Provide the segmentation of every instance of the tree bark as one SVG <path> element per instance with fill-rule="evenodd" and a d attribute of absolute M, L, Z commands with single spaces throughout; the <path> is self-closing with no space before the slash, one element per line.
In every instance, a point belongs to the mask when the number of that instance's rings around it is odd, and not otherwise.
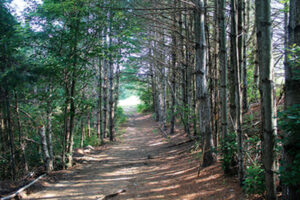
<path fill-rule="evenodd" d="M 172 73 L 171 78 L 172 88 L 169 88 L 172 90 L 171 95 L 171 111 L 170 130 L 170 134 L 174 134 L 175 120 L 175 114 L 176 96 L 176 78 L 177 60 L 177 40 L 176 36 L 174 32 L 172 32 L 172 70 L 171 68 Z M 174 12 L 173 17 L 173 29 L 176 30 L 176 15 Z M 174 5 L 176 8 L 177 2 L 177 0 L 174 0 Z"/>
<path fill-rule="evenodd" d="M 29 167 L 28 169 L 28 164 L 26 154 L 25 147 L 26 149 L 26 142 L 24 140 L 24 136 L 22 130 L 22 125 L 21 123 L 19 110 L 18 97 L 17 91 L 14 91 L 15 95 L 15 110 L 16 114 L 17 122 L 19 137 L 20 146 L 22 154 L 24 165 L 25 174 L 26 173 L 28 173 Z"/>
<path fill-rule="evenodd" d="M 273 77 L 272 47 L 272 35 L 271 6 L 270 0 L 262 1 L 256 0 L 255 3 L 256 8 L 257 30 L 258 58 L 260 77 L 261 106 L 262 133 L 263 139 L 263 164 L 265 173 L 266 189 L 266 199 L 270 200 L 277 199 L 274 173 L 275 141 L 276 134 L 275 123 L 275 119 L 276 115 L 274 112 L 275 108 L 273 92 L 274 88 Z"/>
<path fill-rule="evenodd" d="M 248 110 L 248 94 L 247 86 L 248 88 L 247 77 L 247 38 L 247 31 L 249 27 L 249 25 L 247 25 L 246 24 L 246 1 L 248 0 L 242 0 L 243 6 L 243 28 L 243 50 L 243 55 L 241 71 L 242 75 L 242 81 L 243 85 L 242 90 L 243 111 L 243 113 L 246 113 Z M 249 24 L 249 21 L 247 21 L 248 24 Z M 248 3 L 247 5 L 249 5 L 249 1 Z M 249 12 L 248 8 L 247 11 Z"/>
<path fill-rule="evenodd" d="M 195 20 L 195 24 L 196 58 L 196 87 L 197 93 L 196 91 L 197 102 L 199 110 L 200 128 L 200 134 L 203 138 L 204 143 L 203 148 L 203 161 L 202 166 L 205 167 L 210 165 L 216 161 L 216 158 L 212 150 L 214 146 L 213 141 L 210 123 L 210 107 L 208 91 L 207 82 L 207 75 L 206 54 L 207 48 L 206 44 L 204 22 L 204 8 L 202 0 L 197 0 L 196 3 Z"/>
<path fill-rule="evenodd" d="M 291 109 L 292 106 L 300 105 L 300 95 L 299 91 L 300 85 L 300 70 L 299 59 L 300 35 L 300 5 L 299 0 L 290 0 L 289 9 L 288 35 L 286 55 L 285 70 L 285 110 Z M 299 155 L 299 139 L 297 140 L 296 132 L 292 134 L 286 131 L 284 133 L 284 137 L 286 142 L 283 147 L 283 164 L 284 170 L 288 172 L 291 171 L 291 166 L 293 166 L 297 155 Z M 288 200 L 293 200 L 299 198 L 300 194 L 299 190 L 300 186 L 298 180 L 297 185 L 284 185 L 283 190 L 283 197 Z M 293 48 L 299 48 L 293 53 L 289 50 Z"/>
<path fill-rule="evenodd" d="M 13 180 L 16 180 L 16 172 L 15 155 L 15 148 L 14 141 L 15 143 L 14 134 L 12 128 L 11 119 L 10 102 L 9 97 L 9 93 L 6 87 L 5 92 L 5 121 L 4 119 L 5 125 L 5 130 L 8 134 L 9 140 L 10 158 L 11 176 Z"/>
<path fill-rule="evenodd" d="M 97 118 L 97 134 L 99 141 L 100 139 L 100 144 L 103 144 L 103 139 L 102 122 L 102 65 L 101 60 L 102 59 L 98 58 L 98 72 L 99 70 L 98 79 L 98 101 Z"/>
<path fill-rule="evenodd" d="M 231 0 L 231 55 L 232 53 L 231 58 L 232 67 L 234 71 L 234 80 L 235 94 L 234 92 L 235 100 L 235 115 L 236 113 L 235 120 L 234 129 L 237 136 L 237 140 L 238 160 L 238 174 L 240 183 L 242 186 L 244 179 L 244 164 L 243 145 L 242 122 L 242 113 L 241 88 L 241 84 L 240 80 L 241 76 L 239 64 L 242 62 L 239 58 L 240 54 L 238 50 L 238 46 L 242 45 L 243 44 L 239 42 L 238 37 L 238 26 L 237 22 L 238 16 L 236 5 L 236 0 Z"/>
<path fill-rule="evenodd" d="M 114 65 L 113 63 L 111 50 L 112 44 L 112 30 L 111 26 L 112 20 L 112 14 L 109 10 L 108 15 L 108 30 L 107 34 L 108 46 L 109 53 L 108 51 L 109 57 L 109 66 L 108 70 L 109 92 L 109 110 L 108 108 L 109 116 L 108 122 L 109 126 L 109 135 L 110 141 L 113 141 L 114 139 L 114 98 L 113 99 L 114 84 L 113 80 L 114 76 Z"/>
<path fill-rule="evenodd" d="M 84 120 L 82 116 L 80 121 L 81 127 L 80 125 L 81 129 L 81 134 L 80 143 L 80 147 L 83 148 L 84 136 Z"/>
<path fill-rule="evenodd" d="M 117 113 L 118 106 L 119 96 L 120 80 L 120 72 L 121 74 L 120 67 L 120 62 L 118 59 L 116 66 L 116 75 L 115 73 L 116 78 L 115 91 L 114 89 L 115 94 L 114 99 L 114 113 Z M 114 115 L 114 123 L 116 120 L 116 115 Z M 121 50 L 119 50 L 119 55 L 121 55 Z"/>
<path fill-rule="evenodd" d="M 218 0 L 218 4 L 219 8 L 218 10 L 219 16 L 219 56 L 220 70 L 221 80 L 220 84 L 221 88 L 221 97 L 222 101 L 221 108 L 222 131 L 222 137 L 223 141 L 225 141 L 228 133 L 228 128 L 227 107 L 227 59 L 226 36 L 225 15 L 225 0 Z M 222 152 L 225 154 L 228 152 Z"/>
<path fill-rule="evenodd" d="M 53 170 L 53 165 L 52 165 L 48 149 L 48 147 L 46 135 L 46 130 L 44 126 L 43 126 L 41 127 L 40 127 L 38 131 L 40 136 L 42 150 L 44 163 L 45 169 L 47 173 L 48 173 Z"/>
<path fill-rule="evenodd" d="M 103 86 L 103 137 L 106 137 L 107 135 L 107 98 L 108 100 L 107 93 L 107 87 L 108 68 L 107 70 L 108 66 L 107 63 L 108 63 L 106 59 L 104 62 L 105 63 L 103 67 L 103 77 L 104 81 Z"/>

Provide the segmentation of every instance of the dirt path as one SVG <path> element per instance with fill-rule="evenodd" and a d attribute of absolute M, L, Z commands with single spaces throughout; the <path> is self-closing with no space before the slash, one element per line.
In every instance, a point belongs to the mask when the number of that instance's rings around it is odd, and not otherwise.
<path fill-rule="evenodd" d="M 82 199 L 100 199 L 107 195 L 114 193 L 121 189 L 127 191 L 109 199 L 137 199 L 141 200 L 156 199 L 210 199 L 214 200 L 219 199 L 242 199 L 241 192 L 234 180 L 225 178 L 222 173 L 219 164 L 214 165 L 202 171 L 199 179 L 197 176 L 197 161 L 189 152 L 192 143 L 187 143 L 180 145 L 175 145 L 187 139 L 180 136 L 175 136 L 170 139 L 163 138 L 156 128 L 157 124 L 152 120 L 150 115 L 143 115 L 133 114 L 129 119 L 125 127 L 125 132 L 120 141 L 100 153 L 91 154 L 91 160 L 86 164 L 69 172 L 69 175 L 57 183 L 51 184 L 44 190 L 29 196 L 25 199 L 59 199 L 63 200 Z"/>

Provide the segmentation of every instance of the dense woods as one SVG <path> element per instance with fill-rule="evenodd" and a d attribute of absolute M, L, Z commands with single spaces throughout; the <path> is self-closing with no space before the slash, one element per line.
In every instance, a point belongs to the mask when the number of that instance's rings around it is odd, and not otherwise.
<path fill-rule="evenodd" d="M 125 117 L 123 109 L 118 106 L 118 101 L 136 93 L 143 103 L 137 106 L 140 112 L 152 112 L 164 135 L 172 135 L 180 131 L 186 133 L 187 137 L 195 141 L 200 152 L 199 161 L 203 168 L 220 161 L 225 174 L 230 176 L 237 175 L 240 184 L 247 194 L 257 194 L 266 199 L 298 199 L 300 185 L 300 137 L 299 133 L 300 105 L 299 87 L 300 73 L 299 54 L 300 50 L 300 2 L 296 0 L 254 0 L 165 0 L 119 1 L 107 0 L 27 1 L 27 7 L 21 14 L 16 12 L 10 1 L 0 0 L 0 13 L 1 48 L 0 57 L 1 67 L 0 80 L 0 180 L 20 180 L 34 170 L 48 172 L 72 167 L 74 149 L 90 145 L 95 146 L 114 141 L 118 132 L 118 127 Z"/>

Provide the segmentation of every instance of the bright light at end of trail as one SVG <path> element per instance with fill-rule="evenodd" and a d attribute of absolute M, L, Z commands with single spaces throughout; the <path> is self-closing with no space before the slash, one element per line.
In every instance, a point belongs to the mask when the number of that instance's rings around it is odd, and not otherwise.
<path fill-rule="evenodd" d="M 140 104 L 141 102 L 138 96 L 130 96 L 129 98 L 122 100 L 119 101 L 119 105 L 123 107 L 126 106 L 134 106 Z"/>

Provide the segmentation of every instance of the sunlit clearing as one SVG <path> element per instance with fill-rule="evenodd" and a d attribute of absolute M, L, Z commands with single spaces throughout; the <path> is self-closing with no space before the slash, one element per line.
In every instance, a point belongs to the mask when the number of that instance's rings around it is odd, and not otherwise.
<path fill-rule="evenodd" d="M 119 101 L 119 105 L 122 107 L 131 106 L 135 106 L 141 103 L 141 102 L 138 96 L 131 96 L 126 99 L 122 100 Z"/>

